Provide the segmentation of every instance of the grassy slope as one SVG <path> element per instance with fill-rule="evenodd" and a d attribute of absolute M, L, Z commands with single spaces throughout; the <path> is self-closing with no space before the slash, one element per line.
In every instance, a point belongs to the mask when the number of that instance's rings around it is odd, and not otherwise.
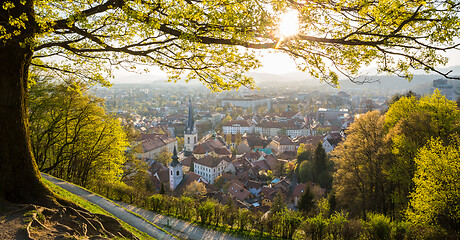
<path fill-rule="evenodd" d="M 141 232 L 135 228 L 118 219 L 114 216 L 98 206 L 80 197 L 75 195 L 60 187 L 53 184 L 47 180 L 43 178 L 42 179 L 45 184 L 49 188 L 58 195 L 67 200 L 75 203 L 91 212 L 101 214 L 108 215 L 115 218 L 127 229 L 137 236 L 139 239 L 144 240 L 150 240 L 155 239 L 148 235 L 142 232 Z"/>

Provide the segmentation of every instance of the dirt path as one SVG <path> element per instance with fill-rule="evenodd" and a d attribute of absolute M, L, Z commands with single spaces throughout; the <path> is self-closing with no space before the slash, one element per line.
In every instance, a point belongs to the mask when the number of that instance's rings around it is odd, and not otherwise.
<path fill-rule="evenodd" d="M 117 203 L 130 211 L 135 212 L 149 221 L 163 228 L 177 236 L 182 239 L 205 240 L 239 240 L 241 239 L 221 232 L 208 229 L 177 219 L 159 214 L 154 213 L 125 203 Z M 169 226 L 167 225 L 169 220 Z"/>
<path fill-rule="evenodd" d="M 112 214 L 121 220 L 143 232 L 157 239 L 177 239 L 163 231 L 156 226 L 150 223 L 128 211 L 124 208 L 119 206 L 108 200 L 79 187 L 64 181 L 55 178 L 45 174 L 41 175 L 48 180 L 56 185 L 61 187 L 66 190 L 85 199 L 94 204 L 99 206 L 108 212 Z"/>

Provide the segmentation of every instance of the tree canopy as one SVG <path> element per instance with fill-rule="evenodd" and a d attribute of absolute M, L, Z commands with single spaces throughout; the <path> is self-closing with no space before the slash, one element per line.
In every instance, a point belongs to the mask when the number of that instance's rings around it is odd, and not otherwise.
<path fill-rule="evenodd" d="M 447 59 L 439 54 L 444 51 L 458 48 L 455 40 L 459 35 L 458 13 L 460 4 L 454 1 L 441 0 L 427 1 L 418 0 L 414 1 L 401 0 L 367 1 L 356 0 L 346 1 L 296 1 L 228 0 L 210 1 L 182 0 L 178 1 L 156 0 L 141 1 L 125 0 L 62 1 L 52 4 L 48 0 L 30 1 L 7 1 L 2 4 L 1 44 L 4 45 L 23 34 L 24 31 L 33 33 L 24 43 L 34 51 L 32 66 L 48 68 L 60 76 L 75 75 L 85 79 L 92 78 L 105 83 L 110 71 L 102 73 L 101 69 L 110 70 L 111 66 L 119 67 L 134 71 L 143 71 L 138 66 L 155 65 L 167 72 L 174 82 L 186 74 L 188 79 L 198 79 L 214 90 L 224 90 L 254 83 L 242 74 L 261 65 L 253 49 L 273 49 L 278 44 L 277 51 L 285 52 L 295 59 L 299 69 L 333 84 L 337 84 L 338 72 L 353 79 L 359 74 L 359 68 L 376 61 L 379 71 L 411 78 L 410 69 L 421 69 L 435 72 L 451 78 L 450 72 L 442 73 L 435 66 L 447 63 Z M 299 32 L 292 36 L 281 36 L 279 26 L 280 14 L 294 9 L 299 15 Z M 25 4 L 33 8 L 30 12 L 23 10 L 17 6 Z"/>
<path fill-rule="evenodd" d="M 460 4 L 455 1 L 445 0 L 421 1 L 394 0 L 372 1 L 352 0 L 348 1 L 244 0 L 90 0 L 86 1 L 6 0 L 1 3 L 0 12 L 0 93 L 1 136 L 10 136 L 14 141 L 0 140 L 2 162 L 0 192 L 2 196 L 17 201 L 36 198 L 44 193 L 30 147 L 27 117 L 27 83 L 30 67 L 48 70 L 48 74 L 60 79 L 79 78 L 94 83 L 109 84 L 106 77 L 111 75 L 113 68 L 122 68 L 133 71 L 142 71 L 139 66 L 155 65 L 167 72 L 172 82 L 183 78 L 201 80 L 206 86 L 215 91 L 237 88 L 243 85 L 253 87 L 255 83 L 243 74 L 260 66 L 257 49 L 274 49 L 287 54 L 296 60 L 299 69 L 332 84 L 337 84 L 339 72 L 353 80 L 359 75 L 359 68 L 374 62 L 378 65 L 378 70 L 411 78 L 410 69 L 420 69 L 436 72 L 448 78 L 455 78 L 448 72 L 441 73 L 436 67 L 446 63 L 447 59 L 440 54 L 446 50 L 457 49 L 455 41 L 460 34 L 458 16 Z M 291 36 L 281 36 L 279 27 L 280 14 L 292 9 L 298 12 L 299 32 Z M 21 181 L 17 181 L 17 176 L 22 176 Z"/>
<path fill-rule="evenodd" d="M 417 167 L 414 178 L 415 186 L 415 191 L 410 194 L 412 198 L 410 202 L 411 207 L 407 211 L 407 215 L 410 221 L 419 224 L 425 224 L 442 226 L 453 231 L 459 232 L 460 222 L 460 159 L 460 141 L 458 136 L 453 136 L 451 143 L 446 146 L 444 142 L 438 138 L 434 138 L 429 141 L 427 145 L 420 150 L 415 159 Z"/>
<path fill-rule="evenodd" d="M 99 99 L 89 96 L 84 84 L 74 82 L 57 84 L 45 79 L 40 79 L 30 88 L 29 117 L 31 136 L 31 143 L 34 156 L 40 171 L 51 174 L 55 176 L 78 184 L 85 187 L 102 179 L 107 182 L 114 182 L 119 181 L 125 159 L 124 153 L 128 145 L 125 134 L 118 120 L 111 116 L 106 114 Z"/>

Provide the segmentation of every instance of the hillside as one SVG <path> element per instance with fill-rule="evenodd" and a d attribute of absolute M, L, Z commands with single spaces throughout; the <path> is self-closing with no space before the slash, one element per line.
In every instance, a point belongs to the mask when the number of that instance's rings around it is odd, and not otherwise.
<path fill-rule="evenodd" d="M 106 237 L 112 238 L 133 239 L 145 239 L 147 240 L 154 239 L 119 220 L 101 208 L 53 184 L 44 179 L 45 184 L 54 192 L 63 199 L 59 201 L 68 201 L 66 205 L 71 206 L 66 208 L 58 209 L 51 209 L 30 204 L 13 204 L 5 202 L 0 202 L 0 238 L 5 240 L 12 239 L 78 239 L 83 238 L 100 239 Z"/>

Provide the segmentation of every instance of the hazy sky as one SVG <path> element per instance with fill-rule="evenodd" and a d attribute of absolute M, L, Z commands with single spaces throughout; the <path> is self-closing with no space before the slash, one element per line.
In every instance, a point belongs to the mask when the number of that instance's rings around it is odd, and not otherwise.
<path fill-rule="evenodd" d="M 294 62 L 287 54 L 279 53 L 267 53 L 260 59 L 264 67 L 262 67 L 252 71 L 259 73 L 282 74 L 290 73 L 295 72 L 301 72 L 297 70 Z M 137 74 L 120 70 L 114 73 L 115 77 L 112 81 L 116 83 L 130 81 L 130 82 L 139 81 L 143 82 L 145 81 L 162 80 L 166 78 L 166 74 L 162 72 L 157 67 L 151 67 L 149 73 L 145 74 Z M 446 66 L 451 66 L 460 65 L 460 51 L 451 51 L 444 54 L 450 59 L 449 62 Z M 375 75 L 376 73 L 375 69 L 376 65 L 372 65 L 367 68 L 362 69 L 361 72 L 366 75 Z M 421 72 L 417 72 L 417 74 L 423 74 L 422 70 Z"/>

